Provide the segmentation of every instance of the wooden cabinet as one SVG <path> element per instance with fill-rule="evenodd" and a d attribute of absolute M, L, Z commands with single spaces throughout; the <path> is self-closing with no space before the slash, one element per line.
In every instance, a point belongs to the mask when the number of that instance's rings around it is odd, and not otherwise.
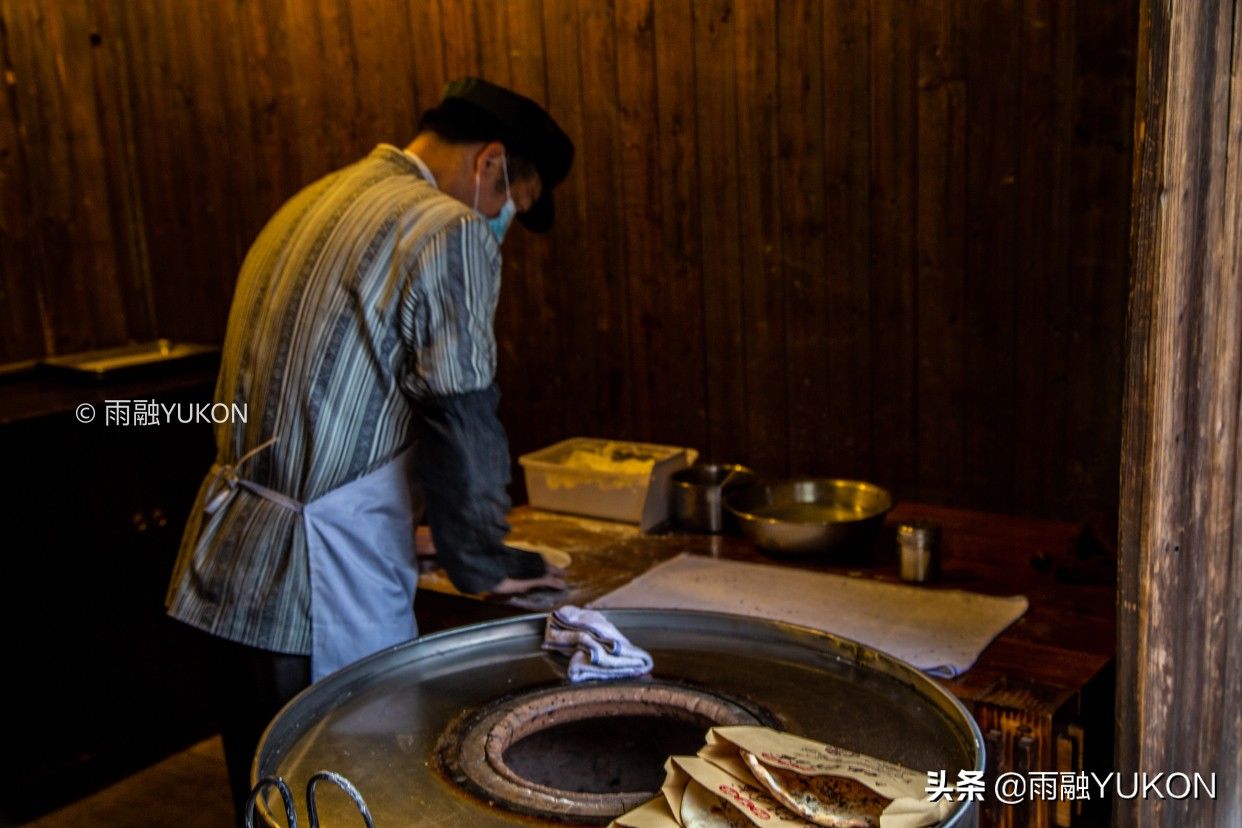
<path fill-rule="evenodd" d="M 210 401 L 213 371 L 116 386 L 70 386 L 41 380 L 11 381 L 0 389 L 0 451 L 5 467 L 0 493 L 5 515 L 4 578 L 0 580 L 0 610 L 7 635 L 4 744 L 2 764 L 4 817 L 21 818 L 109 774 L 130 770 L 209 732 L 212 725 L 205 669 L 189 631 L 164 616 L 163 601 L 184 523 L 197 486 L 215 454 L 210 426 L 202 423 L 130 427 L 78 422 L 73 409 L 84 401 L 99 406 L 106 399 L 156 399 L 170 403 Z"/>
<path fill-rule="evenodd" d="M 1065 775 L 1096 771 L 1102 777 L 1112 769 L 1115 626 L 1115 563 L 1110 553 L 1094 543 L 1092 532 L 1084 525 L 910 505 L 905 510 L 944 525 L 946 572 L 952 586 L 997 594 L 1025 594 L 1030 602 L 1028 612 L 984 650 L 975 666 L 960 677 L 942 682 L 971 710 L 985 739 L 989 781 L 1009 772 L 1048 781 L 1054 773 L 1059 792 Z M 1033 798 L 1008 806 L 990 796 L 981 810 L 981 828 L 1075 828 L 1108 824 L 1109 804 L 1092 785 L 1089 798 Z"/>

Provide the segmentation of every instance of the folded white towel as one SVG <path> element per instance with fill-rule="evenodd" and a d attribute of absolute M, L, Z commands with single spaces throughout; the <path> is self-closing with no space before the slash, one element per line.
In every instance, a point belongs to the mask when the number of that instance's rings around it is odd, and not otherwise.
<path fill-rule="evenodd" d="M 544 649 L 571 655 L 568 676 L 571 682 L 635 677 L 649 673 L 654 665 L 650 654 L 633 644 L 601 613 L 572 606 L 565 606 L 550 612 L 545 630 Z"/>

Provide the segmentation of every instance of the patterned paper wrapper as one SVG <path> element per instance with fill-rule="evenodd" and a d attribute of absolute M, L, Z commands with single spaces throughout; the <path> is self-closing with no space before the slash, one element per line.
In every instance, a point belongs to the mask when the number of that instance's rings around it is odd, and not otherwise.
<path fill-rule="evenodd" d="M 747 726 L 714 727 L 708 732 L 705 746 L 696 757 L 674 756 L 665 763 L 666 778 L 659 796 L 613 821 L 618 828 L 748 828 L 752 826 L 810 826 L 813 814 L 820 815 L 819 824 L 832 824 L 832 818 L 867 820 L 853 824 L 877 824 L 882 828 L 918 828 L 935 825 L 948 815 L 953 804 L 946 800 L 933 803 L 925 796 L 926 774 L 889 762 L 768 728 Z M 830 785 L 844 779 L 865 787 L 849 786 L 863 793 L 870 816 L 851 816 L 848 807 L 824 818 L 817 803 L 798 796 L 799 790 L 812 786 L 816 777 L 834 777 Z"/>

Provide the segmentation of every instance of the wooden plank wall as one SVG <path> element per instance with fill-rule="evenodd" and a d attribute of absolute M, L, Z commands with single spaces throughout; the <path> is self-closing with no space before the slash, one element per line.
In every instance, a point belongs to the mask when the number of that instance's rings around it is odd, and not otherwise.
<path fill-rule="evenodd" d="M 577 166 L 559 195 L 559 225 L 548 239 L 517 232 L 506 246 L 506 283 L 498 319 L 505 418 L 517 453 L 578 433 L 691 444 L 710 458 L 748 463 L 765 472 L 859 476 L 888 484 L 902 497 L 1012 511 L 1072 516 L 1116 509 L 1135 36 L 1134 0 L 506 0 L 306 0 L 0 0 L 0 39 L 6 79 L 0 123 L 0 362 L 163 335 L 208 341 L 221 337 L 237 266 L 265 217 L 302 184 L 364 153 L 378 141 L 403 143 L 446 79 L 472 72 L 509 84 L 550 106 L 579 144 Z"/>
<path fill-rule="evenodd" d="M 1216 781 L 1215 795 L 1184 799 L 1152 796 L 1117 800 L 1116 826 L 1242 825 L 1242 547 L 1242 216 L 1242 1 L 1214 0 L 1190 4 L 1143 0 L 1134 211 L 1134 279 L 1129 311 L 1122 492 L 1118 623 L 1117 770 L 1128 779 L 1138 772 L 1197 772 Z"/>

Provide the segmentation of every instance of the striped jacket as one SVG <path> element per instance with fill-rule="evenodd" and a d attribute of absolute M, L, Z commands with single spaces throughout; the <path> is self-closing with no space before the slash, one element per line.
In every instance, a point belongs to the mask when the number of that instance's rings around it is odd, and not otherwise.
<path fill-rule="evenodd" d="M 507 575 L 529 575 L 543 568 L 503 550 L 509 462 L 507 442 L 496 416 L 494 317 L 500 285 L 500 251 L 494 235 L 473 210 L 435 189 L 412 156 L 395 147 L 381 144 L 369 156 L 312 184 L 288 201 L 263 229 L 243 262 L 229 318 L 215 400 L 246 407 L 247 420 L 216 425 L 217 465 L 232 465 L 272 438 L 276 440 L 238 465 L 239 476 L 303 504 L 381 467 L 417 439 L 416 464 L 440 557 L 458 588 L 481 592 Z M 239 488 L 211 515 L 204 510 L 208 493 L 218 488 L 210 474 L 201 487 L 183 539 L 167 598 L 170 615 L 213 634 L 251 646 L 298 655 L 310 653 L 310 593 L 305 540 L 300 513 Z"/>

